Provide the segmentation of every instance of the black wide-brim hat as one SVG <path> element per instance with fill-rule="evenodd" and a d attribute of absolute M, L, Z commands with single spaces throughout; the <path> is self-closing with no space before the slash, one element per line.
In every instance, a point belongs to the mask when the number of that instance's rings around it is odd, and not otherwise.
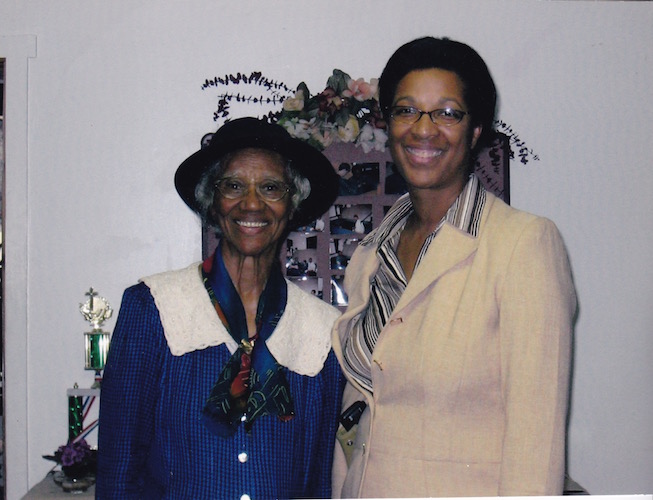
<path fill-rule="evenodd" d="M 209 144 L 186 159 L 178 168 L 175 175 L 175 186 L 180 196 L 191 209 L 199 213 L 199 208 L 195 196 L 195 189 L 203 173 L 218 160 L 226 154 L 238 150 L 248 148 L 259 148 L 276 152 L 292 162 L 293 168 L 310 182 L 311 189 L 308 198 L 301 203 L 291 218 L 290 225 L 295 228 L 309 223 L 324 214 L 337 198 L 339 179 L 330 162 L 321 152 L 303 141 L 292 137 L 282 126 L 254 118 L 248 117 L 233 120 L 226 123 L 214 133 Z"/>

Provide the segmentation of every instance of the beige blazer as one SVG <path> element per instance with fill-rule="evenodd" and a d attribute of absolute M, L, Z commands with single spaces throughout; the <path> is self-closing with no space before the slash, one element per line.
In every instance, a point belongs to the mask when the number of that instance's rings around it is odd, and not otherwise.
<path fill-rule="evenodd" d="M 562 495 L 565 466 L 565 429 L 568 399 L 572 326 L 576 308 L 576 298 L 566 251 L 558 230 L 551 221 L 513 209 L 488 192 L 477 238 L 446 224 L 436 236 L 382 332 L 373 353 L 372 374 L 374 391 L 372 395 L 348 376 L 342 409 L 361 399 L 369 404 L 361 419 L 355 439 L 350 443 L 351 462 L 348 466 L 339 445 L 333 472 L 334 497 L 432 497 L 519 495 Z M 345 282 L 350 307 L 334 326 L 334 349 L 341 363 L 344 340 L 369 299 L 369 283 L 378 265 L 374 247 L 358 247 L 348 266 Z"/>

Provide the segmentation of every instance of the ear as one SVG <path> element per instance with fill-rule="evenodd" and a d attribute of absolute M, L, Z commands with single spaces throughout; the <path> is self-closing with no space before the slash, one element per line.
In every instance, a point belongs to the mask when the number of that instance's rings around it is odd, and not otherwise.
<path fill-rule="evenodd" d="M 471 147 L 472 151 L 475 148 L 479 138 L 480 138 L 483 129 L 482 125 L 479 124 L 473 129 L 472 134 L 472 138 Z"/>
<path fill-rule="evenodd" d="M 290 232 L 288 228 L 294 225 L 294 218 L 297 214 L 298 210 L 296 208 L 292 208 L 292 203 L 291 203 L 288 210 L 288 214 L 286 226 L 286 232 Z"/>
<path fill-rule="evenodd" d="M 298 205 L 296 208 L 294 205 L 291 198 L 288 208 L 288 218 L 289 222 L 292 221 L 293 217 L 297 214 L 298 210 Z M 293 196 L 295 195 L 290 195 Z"/>
<path fill-rule="evenodd" d="M 218 231 L 222 232 L 222 223 L 224 219 L 220 213 L 219 209 L 216 206 L 214 202 L 209 208 L 204 217 L 204 223 L 213 228 L 219 229 Z"/>

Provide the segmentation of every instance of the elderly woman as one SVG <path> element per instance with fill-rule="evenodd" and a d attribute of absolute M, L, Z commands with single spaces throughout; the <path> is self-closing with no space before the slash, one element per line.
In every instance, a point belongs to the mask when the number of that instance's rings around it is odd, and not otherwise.
<path fill-rule="evenodd" d="M 484 189 L 472 171 L 475 150 L 492 131 L 496 97 L 495 86 L 484 62 L 472 48 L 459 42 L 428 37 L 405 44 L 389 60 L 380 79 L 380 103 L 388 123 L 392 157 L 409 189 L 392 207 L 378 228 L 362 241 L 350 261 L 345 280 L 350 305 L 334 327 L 334 345 L 347 379 L 343 400 L 343 446 L 335 467 L 334 494 L 346 497 L 435 497 L 561 494 L 565 468 L 565 432 L 570 360 L 570 341 L 576 301 L 567 255 L 559 232 L 551 221 L 513 209 Z"/>
<path fill-rule="evenodd" d="M 325 156 L 301 141 L 291 138 L 282 127 L 252 118 L 233 120 L 218 130 L 207 147 L 190 156 L 178 169 L 174 181 L 183 200 L 219 231 L 220 241 L 213 257 L 184 269 L 151 276 L 125 291 L 104 374 L 100 412 L 99 457 L 96 493 L 98 499 L 143 498 L 256 498 L 329 497 L 335 433 L 341 389 L 339 365 L 331 349 L 330 332 L 338 311 L 284 279 L 280 263 L 280 247 L 291 227 L 303 225 L 324 213 L 336 197 L 339 179 Z"/>

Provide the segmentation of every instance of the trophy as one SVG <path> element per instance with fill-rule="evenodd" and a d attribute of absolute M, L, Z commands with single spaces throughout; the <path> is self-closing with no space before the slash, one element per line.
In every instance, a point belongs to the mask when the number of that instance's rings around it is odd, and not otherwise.
<path fill-rule="evenodd" d="M 101 372 L 105 365 L 107 355 L 110 341 L 110 333 L 103 331 L 101 327 L 104 322 L 111 317 L 113 311 L 108 302 L 102 297 L 98 296 L 97 292 L 91 287 L 85 295 L 89 297 L 87 301 L 80 304 L 80 311 L 84 318 L 91 324 L 93 330 L 84 333 L 85 339 L 85 370 L 95 370 L 95 382 L 92 387 L 99 388 L 101 381 Z"/>

